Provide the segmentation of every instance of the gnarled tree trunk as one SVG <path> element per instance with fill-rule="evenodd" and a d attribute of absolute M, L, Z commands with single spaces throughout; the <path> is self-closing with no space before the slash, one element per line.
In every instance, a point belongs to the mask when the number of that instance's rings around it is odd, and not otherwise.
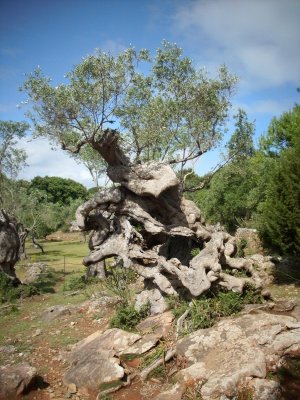
<path fill-rule="evenodd" d="M 152 314 L 165 309 L 166 305 L 164 300 L 166 296 L 184 294 L 191 298 L 196 297 L 209 290 L 212 284 L 217 284 L 230 290 L 241 292 L 247 282 L 259 287 L 262 283 L 250 260 L 239 258 L 232 258 L 236 251 L 235 240 L 220 225 L 208 226 L 201 218 L 200 211 L 193 202 L 185 199 L 182 195 L 180 182 L 172 169 L 167 163 L 153 162 L 132 165 L 122 152 L 117 143 L 118 134 L 114 131 L 106 130 L 96 144 L 97 149 L 105 158 L 108 164 L 108 175 L 117 186 L 97 193 L 95 197 L 77 208 L 76 217 L 79 228 L 84 231 L 92 231 L 89 244 L 90 253 L 82 262 L 89 268 L 109 257 L 118 256 L 122 258 L 124 267 L 132 269 L 144 278 L 145 288 L 137 297 L 137 308 L 149 300 Z M 232 275 L 231 270 L 246 270 L 247 278 L 238 278 Z M 190 252 L 194 249 L 199 249 L 197 254 L 193 259 Z"/>
<path fill-rule="evenodd" d="M 0 270 L 13 281 L 16 285 L 20 283 L 19 279 L 16 276 L 14 266 L 17 261 L 19 256 L 20 242 L 19 236 L 17 230 L 17 223 L 15 219 L 9 214 L 4 211 L 6 210 L 0 210 Z"/>

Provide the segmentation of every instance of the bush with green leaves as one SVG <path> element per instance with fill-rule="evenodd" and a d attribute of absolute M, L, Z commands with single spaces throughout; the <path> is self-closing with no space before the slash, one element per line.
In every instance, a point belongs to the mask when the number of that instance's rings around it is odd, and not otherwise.
<path fill-rule="evenodd" d="M 17 299 L 22 298 L 30 297 L 36 295 L 40 293 L 39 289 L 36 286 L 32 285 L 19 284 L 18 286 L 15 286 L 10 278 L 6 276 L 3 272 L 0 272 L 0 304 L 4 303 L 5 302 L 10 302 Z"/>
<path fill-rule="evenodd" d="M 134 305 L 129 305 L 127 301 L 122 301 L 117 307 L 115 316 L 110 320 L 110 328 L 117 328 L 122 329 L 128 331 L 133 331 L 138 323 L 143 319 L 147 317 L 149 312 L 149 305 L 147 304 L 142 307 L 139 311 L 135 310 Z"/>
<path fill-rule="evenodd" d="M 97 278 L 91 278 L 93 277 L 86 278 L 85 275 L 80 275 L 76 274 L 76 275 L 71 276 L 67 279 L 65 284 L 64 289 L 68 291 L 79 290 L 85 289 L 86 287 L 90 285 L 99 283 L 99 279 Z"/>
<path fill-rule="evenodd" d="M 239 313 L 246 304 L 258 303 L 262 303 L 263 299 L 258 289 L 251 285 L 246 285 L 244 292 L 242 294 L 231 291 L 218 291 L 218 292 L 205 295 L 198 299 L 193 299 L 192 302 L 186 301 L 182 301 L 178 298 L 172 297 L 169 298 L 169 306 L 172 310 L 176 318 L 182 316 L 185 311 L 189 309 L 189 313 L 185 320 L 187 325 L 187 333 L 199 329 L 203 329 L 211 327 L 219 318 Z"/>

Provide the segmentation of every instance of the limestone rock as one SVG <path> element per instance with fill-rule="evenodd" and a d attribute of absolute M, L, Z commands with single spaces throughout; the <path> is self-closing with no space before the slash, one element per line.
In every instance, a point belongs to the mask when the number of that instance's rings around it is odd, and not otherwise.
<path fill-rule="evenodd" d="M 69 385 L 73 383 L 79 388 L 85 388 L 95 390 L 104 382 L 113 382 L 122 379 L 124 375 L 124 369 L 119 365 L 120 363 L 119 359 L 115 358 L 115 352 L 112 350 L 105 350 L 98 348 L 93 354 L 79 355 L 77 359 L 73 361 L 71 368 L 65 373 L 64 380 L 65 384 Z"/>
<path fill-rule="evenodd" d="M 8 396 L 14 396 L 22 394 L 33 382 L 35 378 L 37 370 L 27 362 L 23 362 L 18 364 L 10 366 L 0 366 L 0 394 Z"/>
<path fill-rule="evenodd" d="M 143 354 L 155 346 L 156 343 L 163 337 L 165 337 L 172 327 L 172 323 L 174 319 L 173 313 L 169 311 L 165 312 L 165 313 L 149 317 L 144 320 L 137 325 L 137 329 L 144 334 L 141 339 L 137 341 L 131 346 L 125 350 L 130 354 Z"/>
<path fill-rule="evenodd" d="M 267 369 L 271 361 L 278 367 L 280 358 L 289 354 L 300 354 L 300 329 L 296 319 L 282 315 L 274 315 L 258 311 L 255 315 L 248 314 L 234 319 L 229 318 L 222 320 L 212 328 L 196 331 L 180 340 L 177 345 L 177 355 L 179 359 L 183 359 L 187 367 L 177 373 L 176 378 L 183 388 L 190 381 L 198 382 L 202 380 L 201 394 L 204 400 L 220 399 L 222 396 L 233 397 L 237 395 L 238 387 L 245 379 L 256 378 L 252 386 L 256 399 L 267 400 L 271 399 L 278 400 L 280 392 L 277 386 L 266 381 Z"/>
<path fill-rule="evenodd" d="M 47 264 L 46 264 L 42 262 L 40 263 L 35 263 L 26 265 L 29 267 L 27 271 L 26 272 L 26 276 L 24 280 L 23 279 L 23 283 L 28 284 L 30 284 L 36 281 L 40 276 L 42 274 L 46 272 L 48 268 Z"/>
<path fill-rule="evenodd" d="M 103 333 L 98 331 L 76 344 L 73 349 L 66 357 L 71 365 L 70 369 L 66 373 L 64 377 L 64 381 L 66 385 L 75 384 L 78 389 L 86 388 L 94 390 L 99 388 L 102 382 L 114 382 L 123 378 L 124 374 L 124 369 L 120 364 L 120 360 L 116 356 L 122 353 L 129 353 L 128 348 L 141 338 L 141 336 L 133 333 L 129 333 L 116 328 L 107 330 Z"/>
<path fill-rule="evenodd" d="M 43 313 L 41 316 L 41 319 L 46 322 L 49 322 L 58 318 L 71 314 L 70 306 L 64 305 L 55 305 L 57 306 L 52 306 L 47 308 Z"/>
<path fill-rule="evenodd" d="M 253 400 L 280 400 L 282 397 L 282 391 L 280 386 L 278 382 L 271 380 L 261 379 L 255 378 L 250 381 L 248 387 L 253 390 Z"/>
<path fill-rule="evenodd" d="M 161 337 L 166 336 L 172 326 L 172 322 L 174 321 L 174 314 L 170 311 L 168 311 L 161 314 L 149 317 L 139 323 L 136 328 L 140 331 L 144 333 L 148 333 L 153 332 Z"/>
<path fill-rule="evenodd" d="M 11 345 L 6 345 L 8 346 L 0 346 L 0 353 L 4 353 L 9 354 L 17 352 L 17 348 L 15 346 Z"/>

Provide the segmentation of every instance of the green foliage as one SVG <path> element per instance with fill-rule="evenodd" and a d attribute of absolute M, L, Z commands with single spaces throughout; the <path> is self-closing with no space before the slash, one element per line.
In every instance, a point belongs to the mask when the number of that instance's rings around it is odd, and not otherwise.
<path fill-rule="evenodd" d="M 275 116 L 272 120 L 269 126 L 267 135 L 262 135 L 260 139 L 260 148 L 267 156 L 272 157 L 276 157 L 280 156 L 280 152 L 295 146 L 295 140 L 298 140 L 300 127 L 300 106 L 296 105 L 293 109 L 283 113 L 278 120 Z"/>
<path fill-rule="evenodd" d="M 193 258 L 197 256 L 200 252 L 200 248 L 195 248 L 191 250 L 191 257 Z"/>
<path fill-rule="evenodd" d="M 59 177 L 49 177 L 47 176 L 43 177 L 37 176 L 31 180 L 30 189 L 36 189 L 45 192 L 47 195 L 47 201 L 54 204 L 59 203 L 63 205 L 70 204 L 72 200 L 75 200 L 79 198 L 86 200 L 88 197 L 88 193 L 86 188 L 81 184 L 71 179 L 67 179 Z"/>
<path fill-rule="evenodd" d="M 160 341 L 158 345 L 149 352 L 144 354 L 142 358 L 141 367 L 143 369 L 150 365 L 156 360 L 159 358 L 164 356 L 164 352 L 166 351 L 166 347 L 164 343 L 165 342 Z"/>
<path fill-rule="evenodd" d="M 64 229 L 67 233 L 69 230 L 69 222 L 75 218 L 75 212 L 79 205 L 83 203 L 88 197 L 87 189 L 82 185 L 71 180 L 53 177 L 51 178 L 47 177 L 43 178 L 37 177 L 32 180 L 31 183 L 24 180 L 13 180 L 3 177 L 1 188 L 1 193 L 2 207 L 9 212 L 30 231 L 34 230 L 34 234 L 40 237 L 45 237 L 49 234 L 60 229 Z M 59 200 L 60 193 L 62 195 L 61 200 L 54 203 L 49 200 Z M 56 191 L 59 185 L 61 185 L 60 191 Z M 54 192 L 56 197 L 52 197 Z M 84 197 L 77 197 L 82 195 Z"/>
<path fill-rule="evenodd" d="M 254 181 L 255 181 L 256 170 L 252 167 L 251 160 L 246 159 L 242 161 L 233 162 L 227 165 L 212 178 L 208 190 L 204 190 L 197 202 L 206 220 L 214 224 L 219 222 L 227 228 L 231 232 L 236 230 L 240 220 L 250 220 L 255 213 L 259 203 L 259 198 L 253 195 L 253 191 L 255 187 Z"/>
<path fill-rule="evenodd" d="M 298 137 L 294 139 L 294 147 L 285 150 L 281 152 L 280 157 L 275 164 L 272 172 L 270 173 L 266 193 L 266 199 L 262 206 L 262 215 L 260 220 L 262 236 L 266 244 L 277 250 L 282 254 L 299 255 L 300 249 L 300 149 L 300 129 L 298 129 Z"/>
<path fill-rule="evenodd" d="M 162 380 L 166 378 L 166 371 L 164 366 L 163 365 L 159 365 L 149 373 L 149 379 L 154 378 L 158 379 L 162 379 Z"/>
<path fill-rule="evenodd" d="M 254 390 L 251 388 L 246 387 L 248 386 L 243 386 L 238 392 L 235 398 L 237 400 L 253 400 L 254 398 Z"/>
<path fill-rule="evenodd" d="M 264 300 L 262 295 L 260 289 L 255 288 L 254 286 L 250 284 L 246 284 L 243 294 L 243 302 L 245 305 L 248 304 L 262 304 Z"/>
<path fill-rule="evenodd" d="M 70 291 L 81 290 L 86 288 L 87 286 L 100 283 L 98 278 L 93 278 L 91 277 L 87 278 L 83 275 L 71 275 L 66 281 L 64 286 L 65 290 Z"/>
<path fill-rule="evenodd" d="M 136 161 L 159 160 L 170 160 L 177 162 L 178 157 L 195 158 L 217 146 L 221 141 L 227 121 L 231 98 L 238 82 L 238 78 L 230 74 L 224 64 L 220 67 L 215 78 L 210 78 L 204 69 L 196 70 L 191 59 L 183 55 L 183 50 L 176 45 L 164 40 L 154 59 L 150 58 L 149 51 L 144 49 L 138 52 L 132 46 L 116 56 L 97 50 L 95 55 L 88 55 L 66 75 L 68 82 L 55 87 L 51 83 L 51 79 L 44 75 L 40 68 L 27 75 L 23 86 L 20 90 L 26 92 L 29 98 L 25 103 L 30 107 L 27 114 L 34 124 L 34 136 L 45 136 L 55 145 L 60 145 L 64 149 L 78 155 L 81 161 L 90 160 L 82 152 L 88 146 L 99 152 L 98 138 L 109 124 L 115 123 L 123 129 L 122 138 L 119 142 L 124 151 Z M 141 62 L 150 62 L 152 67 L 147 69 L 150 73 L 143 75 L 138 68 Z M 104 159 L 109 155 L 101 153 Z"/>
<path fill-rule="evenodd" d="M 236 129 L 226 146 L 228 150 L 228 154 L 230 158 L 232 158 L 234 162 L 240 161 L 253 156 L 255 152 L 253 141 L 253 136 L 255 133 L 255 123 L 249 123 L 246 112 L 242 109 L 238 109 L 238 114 L 233 117 L 237 120 L 235 124 Z"/>
<path fill-rule="evenodd" d="M 138 323 L 143 319 L 147 317 L 149 309 L 149 305 L 147 304 L 145 305 L 138 311 L 135 310 L 134 305 L 129 305 L 128 302 L 123 301 L 117 307 L 115 316 L 110 320 L 110 328 L 117 328 L 122 329 L 128 331 L 133 331 Z"/>
<path fill-rule="evenodd" d="M 238 244 L 237 248 L 236 257 L 241 257 L 241 258 L 245 257 L 245 248 L 246 248 L 248 243 L 246 238 L 241 238 L 241 239 Z"/>
<path fill-rule="evenodd" d="M 133 270 L 123 267 L 123 260 L 118 265 L 114 267 L 108 267 L 107 270 L 108 275 L 107 278 L 103 283 L 108 289 L 121 298 L 123 302 L 128 303 L 130 300 L 130 290 L 129 285 L 134 282 L 135 282 L 137 278 L 137 274 Z"/>
<path fill-rule="evenodd" d="M 1 190 L 1 183 L 2 175 L 5 174 L 11 178 L 15 179 L 21 169 L 26 166 L 26 160 L 27 156 L 24 149 L 20 149 L 16 147 L 18 140 L 26 136 L 26 132 L 30 126 L 25 122 L 0 121 L 0 185 Z"/>
<path fill-rule="evenodd" d="M 246 304 L 253 304 L 262 303 L 263 301 L 260 291 L 251 285 L 246 285 L 243 294 L 241 294 L 231 291 L 219 291 L 214 294 L 205 295 L 198 299 L 193 299 L 192 302 L 184 301 L 174 297 L 168 298 L 169 305 L 177 320 L 188 309 L 190 309 L 189 313 L 185 320 L 187 324 L 187 333 L 200 329 L 210 328 L 219 318 L 239 313 Z"/>
<path fill-rule="evenodd" d="M 1 304 L 5 302 L 10 302 L 17 299 L 22 298 L 30 297 L 36 295 L 40 293 L 37 287 L 33 285 L 30 285 L 20 284 L 17 286 L 14 285 L 11 279 L 6 276 L 1 270 L 0 273 L 0 304 Z"/>

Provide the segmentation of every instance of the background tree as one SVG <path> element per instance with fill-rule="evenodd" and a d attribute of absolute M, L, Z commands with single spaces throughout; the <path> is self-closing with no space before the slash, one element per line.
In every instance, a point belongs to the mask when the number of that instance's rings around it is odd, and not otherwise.
<path fill-rule="evenodd" d="M 0 121 L 0 175 L 4 174 L 11 178 L 16 178 L 16 177 L 21 169 L 26 166 L 26 160 L 27 156 L 25 150 L 20 148 L 16 147 L 18 140 L 26 136 L 26 132 L 30 126 L 25 122 Z"/>
<path fill-rule="evenodd" d="M 73 200 L 80 198 L 84 200 L 88 199 L 88 192 L 86 188 L 81 184 L 73 180 L 59 177 L 47 177 L 49 176 L 41 177 L 37 176 L 33 178 L 30 184 L 30 189 L 35 189 L 43 191 L 47 194 L 47 199 L 49 203 L 60 203 L 64 205 L 68 205 Z"/>
<path fill-rule="evenodd" d="M 236 120 L 235 125 L 236 128 L 226 146 L 228 154 L 226 158 L 230 161 L 218 174 L 212 177 L 208 189 L 199 194 L 195 200 L 207 220 L 214 224 L 219 222 L 225 226 L 229 231 L 234 232 L 239 225 L 245 221 L 249 221 L 257 206 L 257 199 L 253 197 L 254 182 L 256 172 L 251 160 L 255 153 L 253 141 L 253 136 L 255 133 L 255 123 L 249 122 L 245 111 L 239 109 L 237 115 L 233 116 Z"/>
<path fill-rule="evenodd" d="M 14 266 L 19 256 L 20 246 L 20 238 L 18 232 L 19 225 L 14 215 L 10 214 L 7 210 L 3 209 L 8 205 L 5 201 L 5 192 L 9 192 L 12 201 L 12 191 L 9 181 L 14 181 L 19 171 L 25 166 L 26 154 L 24 150 L 15 147 L 19 139 L 25 136 L 29 125 L 24 122 L 0 121 L 0 271 L 2 271 L 17 284 L 21 283 L 15 276 Z"/>
<path fill-rule="evenodd" d="M 82 164 L 86 167 L 89 172 L 97 190 L 99 190 L 100 186 L 99 182 L 101 178 L 104 179 L 106 185 L 108 183 L 107 174 L 106 176 L 107 165 L 104 161 L 102 156 L 97 152 L 89 146 L 84 146 L 80 152 L 81 153 L 71 153 L 72 156 L 78 164 Z"/>
<path fill-rule="evenodd" d="M 273 161 L 272 168 L 269 172 L 266 189 L 266 200 L 261 204 L 260 229 L 264 239 L 267 244 L 281 253 L 299 256 L 300 244 L 300 173 L 300 107 L 296 105 L 293 109 L 288 112 L 283 113 L 279 119 L 274 118 L 271 122 L 267 136 L 262 138 L 263 150 Z"/>

